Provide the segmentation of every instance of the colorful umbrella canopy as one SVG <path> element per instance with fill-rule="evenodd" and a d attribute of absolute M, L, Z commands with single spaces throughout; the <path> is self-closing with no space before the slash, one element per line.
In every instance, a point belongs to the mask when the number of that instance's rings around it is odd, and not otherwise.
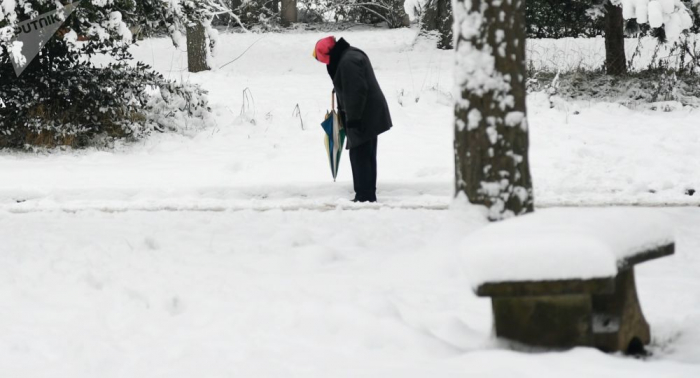
<path fill-rule="evenodd" d="M 332 109 L 331 112 L 327 113 L 325 120 L 321 124 L 325 132 L 325 143 L 327 152 L 334 181 L 335 181 L 338 173 L 339 163 L 342 153 L 346 137 L 345 129 L 342 126 L 338 114 Z"/>

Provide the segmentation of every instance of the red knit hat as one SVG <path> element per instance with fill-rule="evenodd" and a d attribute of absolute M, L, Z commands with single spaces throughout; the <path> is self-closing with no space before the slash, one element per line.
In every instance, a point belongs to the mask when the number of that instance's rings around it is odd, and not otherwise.
<path fill-rule="evenodd" d="M 330 51 L 332 50 L 336 43 L 335 37 L 330 36 L 325 38 L 321 39 L 316 43 L 313 55 L 319 62 L 326 64 L 330 64 Z"/>

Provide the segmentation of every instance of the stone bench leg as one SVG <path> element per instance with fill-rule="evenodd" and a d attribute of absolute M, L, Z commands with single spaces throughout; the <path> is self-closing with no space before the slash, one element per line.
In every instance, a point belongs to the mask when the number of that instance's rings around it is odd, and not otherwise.
<path fill-rule="evenodd" d="M 604 295 L 579 294 L 536 296 L 492 297 L 496 336 L 533 346 L 564 349 L 579 346 L 595 347 L 607 352 L 621 351 L 628 353 L 643 353 L 643 346 L 650 342 L 650 331 L 639 304 L 636 291 L 633 267 L 619 272 L 615 279 L 615 289 L 613 293 Z"/>
<path fill-rule="evenodd" d="M 633 354 L 643 353 L 645 345 L 650 343 L 650 328 L 643 315 L 638 299 L 635 282 L 634 269 L 629 268 L 619 272 L 615 279 L 615 292 L 609 295 L 592 295 L 593 317 L 593 329 L 596 347 L 607 352 L 620 351 Z"/>
<path fill-rule="evenodd" d="M 591 296 L 587 294 L 572 295 L 509 297 L 492 297 L 496 336 L 529 345 L 551 348 L 571 348 L 577 346 L 594 346 L 591 322 L 592 312 Z"/>

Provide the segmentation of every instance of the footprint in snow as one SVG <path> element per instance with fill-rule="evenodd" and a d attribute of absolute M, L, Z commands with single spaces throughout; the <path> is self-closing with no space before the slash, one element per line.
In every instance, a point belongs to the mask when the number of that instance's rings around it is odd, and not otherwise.
<path fill-rule="evenodd" d="M 182 314 L 185 310 L 185 308 L 181 299 L 176 296 L 174 296 L 168 300 L 166 305 L 166 309 L 170 315 L 175 316 Z"/>

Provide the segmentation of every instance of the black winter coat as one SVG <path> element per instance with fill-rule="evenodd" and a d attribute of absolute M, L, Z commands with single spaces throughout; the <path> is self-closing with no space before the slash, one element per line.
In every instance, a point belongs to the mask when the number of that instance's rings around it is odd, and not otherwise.
<path fill-rule="evenodd" d="M 328 66 L 328 71 L 333 83 L 338 100 L 339 112 L 347 134 L 348 140 L 347 149 L 354 148 L 374 138 L 392 127 L 392 122 L 387 103 L 378 83 L 368 56 L 362 51 L 349 45 L 342 37 L 330 52 L 330 62 Z"/>

